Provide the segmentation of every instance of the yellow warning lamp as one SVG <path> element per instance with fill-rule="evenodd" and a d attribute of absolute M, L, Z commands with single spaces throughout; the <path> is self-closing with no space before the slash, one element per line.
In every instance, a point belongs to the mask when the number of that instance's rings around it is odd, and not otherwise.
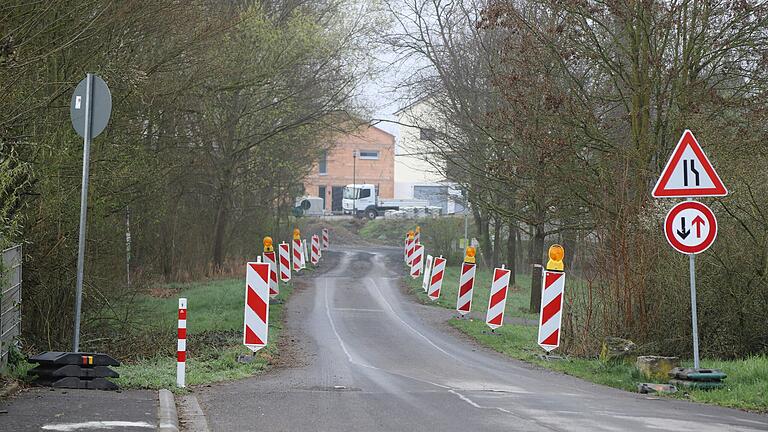
<path fill-rule="evenodd" d="M 407 234 L 409 240 L 413 240 L 415 235 L 415 234 L 413 230 L 409 230 Z"/>
<path fill-rule="evenodd" d="M 415 229 L 416 234 L 417 233 L 420 233 L 420 226 L 417 226 Z"/>
<path fill-rule="evenodd" d="M 299 240 L 300 238 L 300 230 L 297 228 L 296 227 L 293 231 L 293 239 L 295 240 Z"/>
<path fill-rule="evenodd" d="M 273 244 L 273 240 L 270 236 L 266 236 L 263 240 L 264 252 L 274 252 Z"/>
<path fill-rule="evenodd" d="M 466 248 L 464 262 L 467 263 L 473 263 L 473 265 L 476 261 L 475 259 L 476 251 L 475 247 L 470 246 Z"/>
<path fill-rule="evenodd" d="M 546 270 L 559 271 L 564 271 L 564 265 L 562 261 L 564 257 L 564 248 L 558 244 L 554 244 L 549 248 L 548 252 L 549 260 L 546 266 Z"/>

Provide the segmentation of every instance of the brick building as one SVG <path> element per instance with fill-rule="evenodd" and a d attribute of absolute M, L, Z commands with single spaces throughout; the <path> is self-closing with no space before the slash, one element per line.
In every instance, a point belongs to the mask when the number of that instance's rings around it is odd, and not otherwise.
<path fill-rule="evenodd" d="M 332 147 L 319 161 L 305 181 L 304 185 L 307 195 L 324 198 L 324 207 L 327 212 L 341 212 L 343 186 L 354 183 L 358 184 L 367 183 L 376 185 L 380 198 L 394 198 L 394 158 L 395 140 L 394 136 L 377 127 L 363 124 L 352 133 L 336 135 Z"/>

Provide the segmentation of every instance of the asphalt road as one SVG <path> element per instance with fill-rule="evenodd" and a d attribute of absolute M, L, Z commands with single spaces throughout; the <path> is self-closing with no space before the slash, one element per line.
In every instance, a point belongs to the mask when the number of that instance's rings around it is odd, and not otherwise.
<path fill-rule="evenodd" d="M 103 430 L 126 432 L 151 431 L 155 429 L 157 424 L 157 391 L 136 390 L 116 392 L 88 390 L 43 388 L 36 387 L 24 391 L 8 400 L 0 401 L 0 432 L 42 431 L 61 431 L 65 432 Z"/>
<path fill-rule="evenodd" d="M 400 289 L 400 250 L 379 248 L 324 253 L 323 267 L 296 292 L 288 305 L 288 334 L 292 342 L 289 351 L 295 358 L 292 364 L 252 379 L 212 386 L 198 395 L 211 429 L 217 431 L 506 431 L 768 431 L 768 416 L 630 393 L 596 385 L 548 371 L 536 369 L 478 347 L 443 324 L 447 311 L 418 304 Z"/>

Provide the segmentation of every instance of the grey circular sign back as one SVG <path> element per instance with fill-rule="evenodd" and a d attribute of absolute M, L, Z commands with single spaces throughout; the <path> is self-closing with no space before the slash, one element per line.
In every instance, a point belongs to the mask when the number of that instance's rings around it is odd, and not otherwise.
<path fill-rule="evenodd" d="M 91 137 L 97 137 L 106 127 L 110 117 L 112 105 L 111 94 L 107 84 L 99 77 L 93 74 L 92 93 L 92 114 Z M 84 136 L 85 132 L 85 110 L 86 96 L 87 78 L 84 78 L 77 86 L 72 96 L 70 107 L 70 114 L 73 127 L 79 136 Z"/>

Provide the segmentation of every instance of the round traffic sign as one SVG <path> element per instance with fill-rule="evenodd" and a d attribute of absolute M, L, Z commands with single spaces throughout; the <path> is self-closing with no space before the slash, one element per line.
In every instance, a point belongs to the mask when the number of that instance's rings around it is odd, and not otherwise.
<path fill-rule="evenodd" d="M 84 137 L 85 133 L 85 119 L 86 103 L 89 99 L 91 103 L 91 138 L 98 136 L 107 126 L 111 113 L 112 103 L 111 94 L 107 84 L 99 77 L 93 74 L 92 85 L 91 98 L 87 98 L 87 77 L 80 82 L 73 93 L 70 106 L 70 115 L 72 124 L 77 134 Z"/>
<path fill-rule="evenodd" d="M 717 222 L 713 212 L 710 208 L 698 201 L 684 201 L 674 206 L 667 214 L 664 228 L 666 239 L 673 248 L 682 253 L 689 254 L 699 254 L 711 246 L 717 235 Z"/>

